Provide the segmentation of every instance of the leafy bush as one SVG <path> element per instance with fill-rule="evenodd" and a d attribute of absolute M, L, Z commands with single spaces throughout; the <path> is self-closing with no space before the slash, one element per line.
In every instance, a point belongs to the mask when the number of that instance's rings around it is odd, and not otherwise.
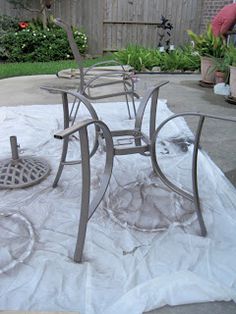
<path fill-rule="evenodd" d="M 236 66 L 236 48 L 232 43 L 228 48 L 225 55 L 225 63 L 229 66 Z"/>
<path fill-rule="evenodd" d="M 197 35 L 197 34 L 190 30 L 186 30 L 189 36 L 192 40 L 194 44 L 195 50 L 202 56 L 211 56 L 217 58 L 223 58 L 225 54 L 227 47 L 223 40 L 223 38 L 219 36 L 214 36 L 213 34 L 211 25 L 209 23 L 207 30 L 203 33 L 201 35 Z"/>
<path fill-rule="evenodd" d="M 200 58 L 198 54 L 196 54 L 190 46 L 186 46 L 183 48 L 178 48 L 175 50 L 167 52 L 160 52 L 159 49 L 147 49 L 143 47 L 129 45 L 128 48 L 115 53 L 114 54 L 116 59 L 123 64 L 127 64 L 133 67 L 138 72 L 146 70 L 151 70 L 155 66 L 160 67 L 161 71 L 174 71 L 178 70 L 185 71 L 189 70 L 193 71 L 200 68 Z"/>
<path fill-rule="evenodd" d="M 146 69 L 150 69 L 155 66 L 158 66 L 160 62 L 159 60 L 160 58 L 160 54 L 158 50 L 148 49 L 147 49 L 143 47 L 133 45 L 129 45 L 126 49 L 114 53 L 116 59 L 123 64 L 127 64 L 131 66 L 136 70 L 138 71 L 142 71 Z"/>
<path fill-rule="evenodd" d="M 168 53 L 163 53 L 161 54 L 161 58 L 160 67 L 162 71 L 194 71 L 200 68 L 200 57 L 192 51 L 191 47 L 187 46 L 183 48 L 178 48 L 175 50 L 171 51 Z"/>
<path fill-rule="evenodd" d="M 14 32 L 20 29 L 18 23 L 19 21 L 15 18 L 5 15 L 0 15 L 0 36 L 8 32 Z"/>
<path fill-rule="evenodd" d="M 29 26 L 19 31 L 9 32 L 0 37 L 0 41 L 1 53 L 0 58 L 8 62 L 43 62 L 69 59 L 73 59 L 73 55 L 69 45 L 65 31 L 59 27 L 55 26 L 45 29 L 44 30 L 40 24 L 33 23 L 29 23 Z M 87 46 L 87 38 L 84 33 L 75 28 L 74 27 L 73 32 L 77 44 L 81 53 L 85 53 Z"/>

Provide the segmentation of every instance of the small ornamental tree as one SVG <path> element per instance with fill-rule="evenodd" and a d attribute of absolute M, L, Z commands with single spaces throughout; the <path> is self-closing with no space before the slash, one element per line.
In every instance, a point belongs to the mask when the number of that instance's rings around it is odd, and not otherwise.
<path fill-rule="evenodd" d="M 161 18 L 160 28 L 161 32 L 158 33 L 159 37 L 159 40 L 158 47 L 162 47 L 162 46 L 166 47 L 166 50 L 168 53 L 170 46 L 171 31 L 173 28 L 173 24 L 166 18 L 162 15 Z"/>

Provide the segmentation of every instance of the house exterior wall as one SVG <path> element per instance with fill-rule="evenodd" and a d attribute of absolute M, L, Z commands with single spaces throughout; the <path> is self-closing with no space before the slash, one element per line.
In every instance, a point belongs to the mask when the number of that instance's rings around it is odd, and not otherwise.
<path fill-rule="evenodd" d="M 203 6 L 203 10 L 201 26 L 201 32 L 203 32 L 206 28 L 208 24 L 221 8 L 228 4 L 233 3 L 233 0 L 204 0 Z"/>

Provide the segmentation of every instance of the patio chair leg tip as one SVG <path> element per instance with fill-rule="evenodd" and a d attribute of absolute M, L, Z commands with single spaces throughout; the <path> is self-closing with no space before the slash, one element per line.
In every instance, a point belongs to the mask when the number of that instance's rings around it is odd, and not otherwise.
<path fill-rule="evenodd" d="M 74 256 L 74 262 L 78 264 L 81 264 L 82 262 L 82 257 L 78 257 Z"/>
<path fill-rule="evenodd" d="M 205 227 L 205 225 L 202 229 L 201 227 L 201 235 L 202 237 L 206 237 L 207 235 L 207 231 Z"/>

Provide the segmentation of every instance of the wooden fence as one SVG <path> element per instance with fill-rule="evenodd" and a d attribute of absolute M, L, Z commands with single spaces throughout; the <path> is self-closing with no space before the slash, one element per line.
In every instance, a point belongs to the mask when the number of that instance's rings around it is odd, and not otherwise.
<path fill-rule="evenodd" d="M 108 51 L 115 51 L 125 47 L 130 43 L 142 45 L 148 47 L 157 47 L 160 38 L 159 37 L 160 30 L 159 25 L 162 15 L 166 18 L 173 24 L 170 41 L 175 45 L 180 45 L 184 43 L 188 40 L 186 30 L 189 29 L 199 33 L 201 28 L 201 20 L 204 0 L 88 0 L 84 1 L 80 0 L 55 0 L 51 12 L 56 17 L 60 17 L 70 23 L 84 28 L 89 38 L 89 52 L 93 54 L 98 54 Z M 0 0 L 0 10 L 1 14 L 16 15 L 20 15 L 22 19 L 29 19 L 33 14 L 28 12 L 20 12 L 12 8 L 6 0 Z M 32 6 L 37 6 L 40 0 L 31 0 Z"/>
<path fill-rule="evenodd" d="M 196 31 L 200 30 L 200 21 L 202 6 L 202 1 L 196 0 L 114 0 L 105 0 L 104 5 L 103 36 L 104 40 L 103 44 L 104 50 L 116 50 L 124 47 L 130 43 L 140 44 L 149 47 L 156 47 L 159 41 L 161 30 L 159 27 L 162 15 L 170 21 L 173 25 L 172 35 L 170 39 L 173 44 L 177 45 L 181 44 L 187 40 L 186 29 L 190 28 Z"/>

